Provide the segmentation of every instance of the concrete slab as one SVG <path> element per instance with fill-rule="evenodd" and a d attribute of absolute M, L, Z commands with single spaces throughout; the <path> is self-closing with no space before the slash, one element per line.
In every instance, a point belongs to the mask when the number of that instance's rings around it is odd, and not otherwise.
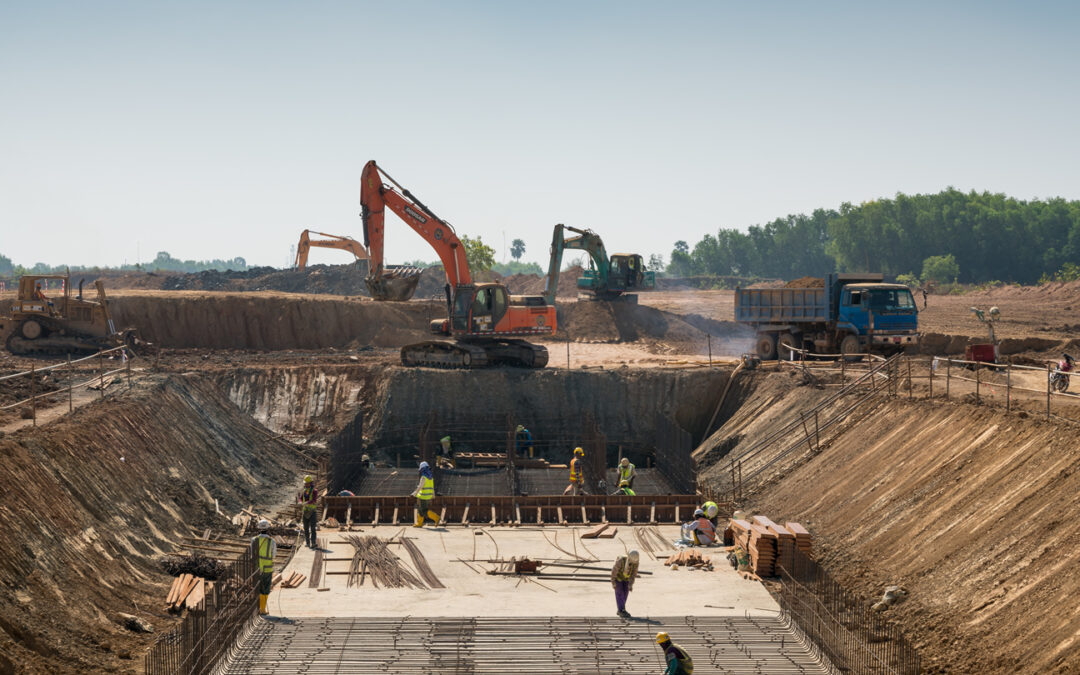
<path fill-rule="evenodd" d="M 330 590 L 320 591 L 305 584 L 295 589 L 277 589 L 270 597 L 271 614 L 283 617 L 551 617 L 555 616 L 614 617 L 616 608 L 608 574 L 615 557 L 639 546 L 632 526 L 616 525 L 618 532 L 613 539 L 579 540 L 586 527 L 470 527 L 454 526 L 435 528 L 365 527 L 359 532 L 320 531 L 319 536 L 328 540 L 326 572 L 347 572 L 354 547 L 342 539 L 349 534 L 387 538 L 403 535 L 412 539 L 446 589 L 396 589 L 374 588 L 369 578 L 362 587 L 347 588 L 348 574 L 325 574 L 320 585 Z M 723 548 L 704 548 L 717 562 L 715 571 L 673 570 L 641 550 L 641 571 L 652 573 L 639 578 L 626 608 L 635 616 L 694 616 L 727 615 L 775 617 L 780 609 L 761 583 L 745 580 L 728 566 Z M 513 557 L 572 562 L 577 556 L 596 560 L 582 564 L 603 569 L 578 571 L 600 577 L 586 580 L 544 579 L 545 574 L 573 572 L 571 568 L 557 567 L 543 568 L 539 577 L 493 576 L 485 573 L 497 566 L 486 561 Z M 315 551 L 301 547 L 286 570 L 310 575 Z M 677 526 L 657 526 L 657 530 L 667 542 L 679 536 Z M 391 550 L 415 573 L 410 556 L 400 545 L 391 545 Z"/>

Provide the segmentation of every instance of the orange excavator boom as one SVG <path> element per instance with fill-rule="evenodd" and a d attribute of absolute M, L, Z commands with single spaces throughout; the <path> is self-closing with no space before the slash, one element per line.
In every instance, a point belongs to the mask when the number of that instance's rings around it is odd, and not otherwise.
<path fill-rule="evenodd" d="M 313 231 L 305 229 L 301 234 L 298 244 L 294 265 L 299 271 L 306 268 L 310 247 L 318 247 L 339 249 L 351 252 L 357 260 L 366 260 L 370 257 L 366 248 L 359 242 L 353 238 Z M 319 235 L 327 239 L 311 239 L 312 234 Z"/>

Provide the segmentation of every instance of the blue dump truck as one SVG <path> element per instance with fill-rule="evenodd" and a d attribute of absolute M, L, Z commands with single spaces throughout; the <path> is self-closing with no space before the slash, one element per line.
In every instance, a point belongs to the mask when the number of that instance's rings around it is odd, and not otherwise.
<path fill-rule="evenodd" d="M 762 359 L 799 358 L 792 348 L 820 354 L 842 354 L 853 360 L 868 350 L 887 355 L 919 343 L 917 312 L 910 289 L 904 285 L 883 283 L 883 274 L 828 274 L 816 288 L 737 289 L 735 296 L 735 320 L 756 330 L 755 353 Z"/>

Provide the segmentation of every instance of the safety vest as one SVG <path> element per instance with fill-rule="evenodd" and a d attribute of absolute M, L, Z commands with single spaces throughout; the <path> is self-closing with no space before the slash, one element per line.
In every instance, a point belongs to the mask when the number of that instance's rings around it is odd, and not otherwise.
<path fill-rule="evenodd" d="M 675 658 L 679 665 L 680 670 L 688 675 L 692 675 L 693 671 L 693 663 L 689 654 L 676 644 L 671 643 L 665 651 L 666 656 Z"/>
<path fill-rule="evenodd" d="M 421 489 L 418 495 L 419 500 L 429 500 L 433 499 L 435 495 L 433 478 L 425 477 L 424 476 Z"/>
<path fill-rule="evenodd" d="M 302 493 L 301 500 L 303 504 L 303 510 L 306 512 L 313 512 L 317 510 L 317 492 L 313 486 L 305 487 Z"/>
<path fill-rule="evenodd" d="M 273 573 L 273 557 L 271 553 L 273 540 L 267 534 L 259 534 L 257 538 L 258 565 L 261 572 L 266 573 Z"/>
<path fill-rule="evenodd" d="M 635 469 L 635 465 L 631 463 L 624 469 L 620 464 L 618 468 L 619 477 L 619 481 L 625 480 L 629 480 Z"/>
<path fill-rule="evenodd" d="M 622 563 L 619 570 L 616 575 L 616 580 L 621 581 L 628 581 L 633 577 L 637 567 L 630 565 L 628 558 L 620 558 Z"/>
<path fill-rule="evenodd" d="M 580 482 L 582 479 L 582 474 L 579 465 L 579 457 L 574 457 L 570 463 L 570 482 Z"/>
<path fill-rule="evenodd" d="M 697 531 L 699 534 L 699 539 L 704 541 L 700 543 L 711 543 L 715 538 L 716 530 L 712 523 L 706 518 L 697 518 Z"/>
<path fill-rule="evenodd" d="M 631 488 L 627 487 L 622 487 L 621 489 L 620 487 L 620 492 L 627 496 L 636 496 L 636 493 Z"/>

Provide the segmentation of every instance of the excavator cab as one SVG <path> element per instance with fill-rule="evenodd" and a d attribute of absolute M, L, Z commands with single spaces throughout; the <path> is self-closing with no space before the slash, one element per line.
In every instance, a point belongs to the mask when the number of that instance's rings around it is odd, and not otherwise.
<path fill-rule="evenodd" d="M 456 287 L 452 307 L 450 332 L 455 333 L 481 334 L 493 332 L 506 313 L 510 300 L 507 290 L 503 285 L 493 283 Z M 431 323 L 432 332 L 445 334 L 446 321 L 438 320 Z"/>

